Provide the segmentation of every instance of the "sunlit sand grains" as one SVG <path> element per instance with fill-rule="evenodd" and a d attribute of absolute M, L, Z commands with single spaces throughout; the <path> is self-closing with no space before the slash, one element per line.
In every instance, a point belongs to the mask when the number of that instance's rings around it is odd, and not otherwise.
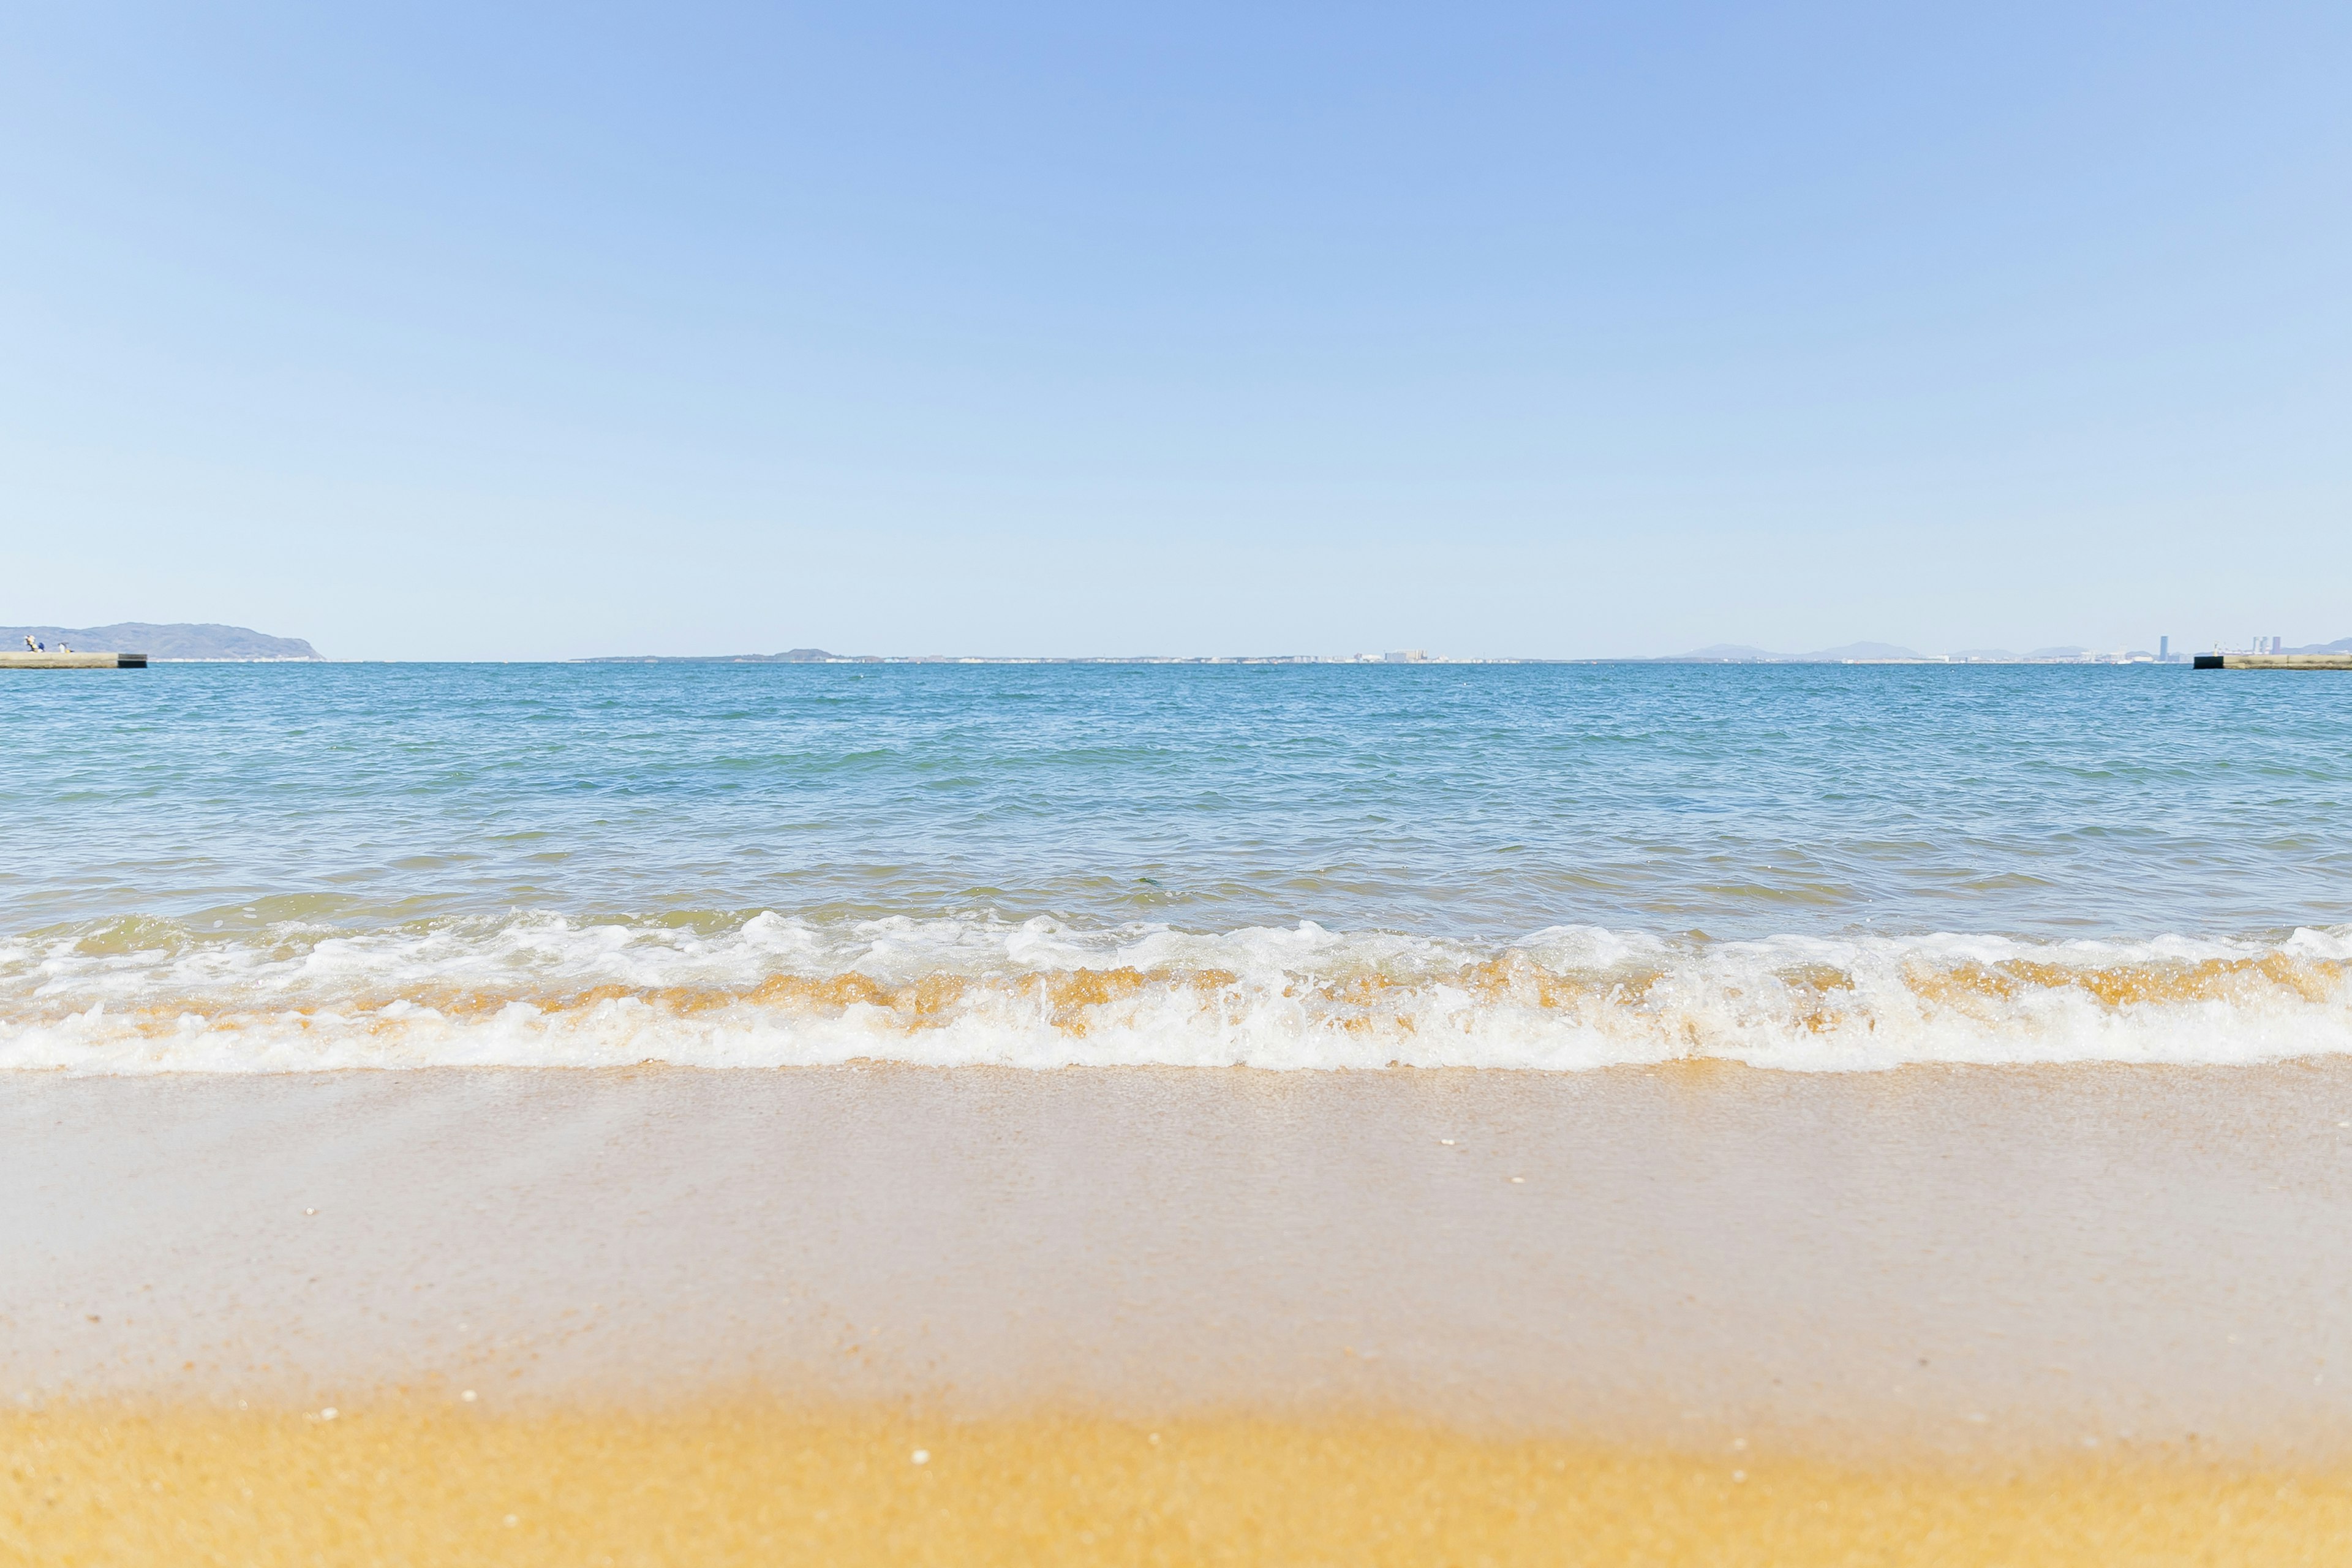
<path fill-rule="evenodd" d="M 1208 1563 L 1849 1564 L 2316 1564 L 2338 1562 L 2352 1531 L 2352 1475 L 2208 1466 L 2168 1455 L 2029 1463 L 2003 1469 L 1846 1468 L 1749 1452 L 1706 1455 L 1475 1437 L 1399 1423 L 1212 1419 L 1139 1425 L 1074 1417 L 934 1424 L 901 1413 L 798 1413 L 753 1403 L 646 1415 L 579 1410 L 496 1416 L 418 1411 L 397 1404 L 349 1409 L 332 1425 L 302 1414 L 73 1406 L 0 1416 L 0 1561 L 29 1564 L 624 1564 Z"/>

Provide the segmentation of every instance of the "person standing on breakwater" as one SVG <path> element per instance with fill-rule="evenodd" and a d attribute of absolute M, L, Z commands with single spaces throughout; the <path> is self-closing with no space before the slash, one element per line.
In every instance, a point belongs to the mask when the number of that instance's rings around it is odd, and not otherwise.
<path fill-rule="evenodd" d="M 38 642 L 32 634 L 26 634 L 24 640 L 28 650 L 36 652 L 47 651 L 42 644 Z"/>

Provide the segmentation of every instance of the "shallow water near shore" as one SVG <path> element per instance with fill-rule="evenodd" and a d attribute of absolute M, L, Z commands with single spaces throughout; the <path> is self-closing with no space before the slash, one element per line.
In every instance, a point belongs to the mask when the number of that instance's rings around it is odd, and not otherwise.
<path fill-rule="evenodd" d="M 2193 675 L 2178 668 L 733 666 L 163 668 L 135 681 L 14 683 L 5 693 L 15 766 L 0 786 L 15 851 L 0 868 L 0 1065 L 104 1073 L 481 1064 L 779 1066 L 880 1058 L 940 1064 L 1592 1067 L 1698 1056 L 1822 1071 L 1937 1061 L 2254 1062 L 2343 1050 L 2352 1040 L 2352 688 L 2315 676 Z"/>

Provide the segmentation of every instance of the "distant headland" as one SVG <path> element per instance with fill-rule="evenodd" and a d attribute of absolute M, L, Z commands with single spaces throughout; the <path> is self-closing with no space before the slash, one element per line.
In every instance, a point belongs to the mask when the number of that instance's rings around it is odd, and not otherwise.
<path fill-rule="evenodd" d="M 62 645 L 84 651 L 145 653 L 152 661 L 319 661 L 322 658 L 307 640 L 272 636 L 239 626 L 216 624 L 162 624 L 131 622 L 81 628 L 38 626 L 0 626 L 0 647 L 21 647 L 27 635 L 52 647 Z"/>

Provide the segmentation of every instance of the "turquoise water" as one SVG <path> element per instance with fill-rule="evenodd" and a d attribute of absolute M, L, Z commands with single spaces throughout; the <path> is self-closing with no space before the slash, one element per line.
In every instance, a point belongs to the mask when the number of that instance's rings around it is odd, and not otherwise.
<path fill-rule="evenodd" d="M 612 1003 L 650 1008 L 672 1032 L 727 1012 L 804 1044 L 888 1014 L 898 1035 L 950 1032 L 1058 975 L 1133 969 L 1178 996 L 1309 999 L 1292 1029 L 1398 1042 L 1399 996 L 1420 1007 L 1462 975 L 1531 966 L 1532 984 L 1617 988 L 1619 1002 L 1530 1003 L 1549 1024 L 1591 1031 L 1591 1014 L 1656 1034 L 1659 986 L 1700 987 L 1735 1012 L 1804 969 L 1811 995 L 1865 1000 L 1873 952 L 1916 995 L 1919 970 L 2018 974 L 2023 963 L 2190 976 L 2189 994 L 2106 999 L 2099 983 L 2059 986 L 2058 1002 L 2127 1009 L 2222 1006 L 2294 1036 L 2262 1050 L 2334 1048 L 2337 942 L 2352 923 L 2352 678 L 2132 667 L 432 666 L 163 666 L 143 673 L 10 672 L 3 683 L 0 1032 L 26 1064 L 84 1066 L 173 1028 L 251 1043 L 364 1015 L 376 1037 L 482 1034 L 519 1005 L 543 1020 Z M 1199 1019 L 1100 1014 L 1127 996 L 1051 1039 L 1137 1037 L 1137 1059 L 1186 1059 Z M 945 1024 L 900 996 L 751 995 L 761 982 L 821 982 L 961 987 Z M 2281 998 L 2220 995 L 2196 964 L 2303 964 Z"/>

